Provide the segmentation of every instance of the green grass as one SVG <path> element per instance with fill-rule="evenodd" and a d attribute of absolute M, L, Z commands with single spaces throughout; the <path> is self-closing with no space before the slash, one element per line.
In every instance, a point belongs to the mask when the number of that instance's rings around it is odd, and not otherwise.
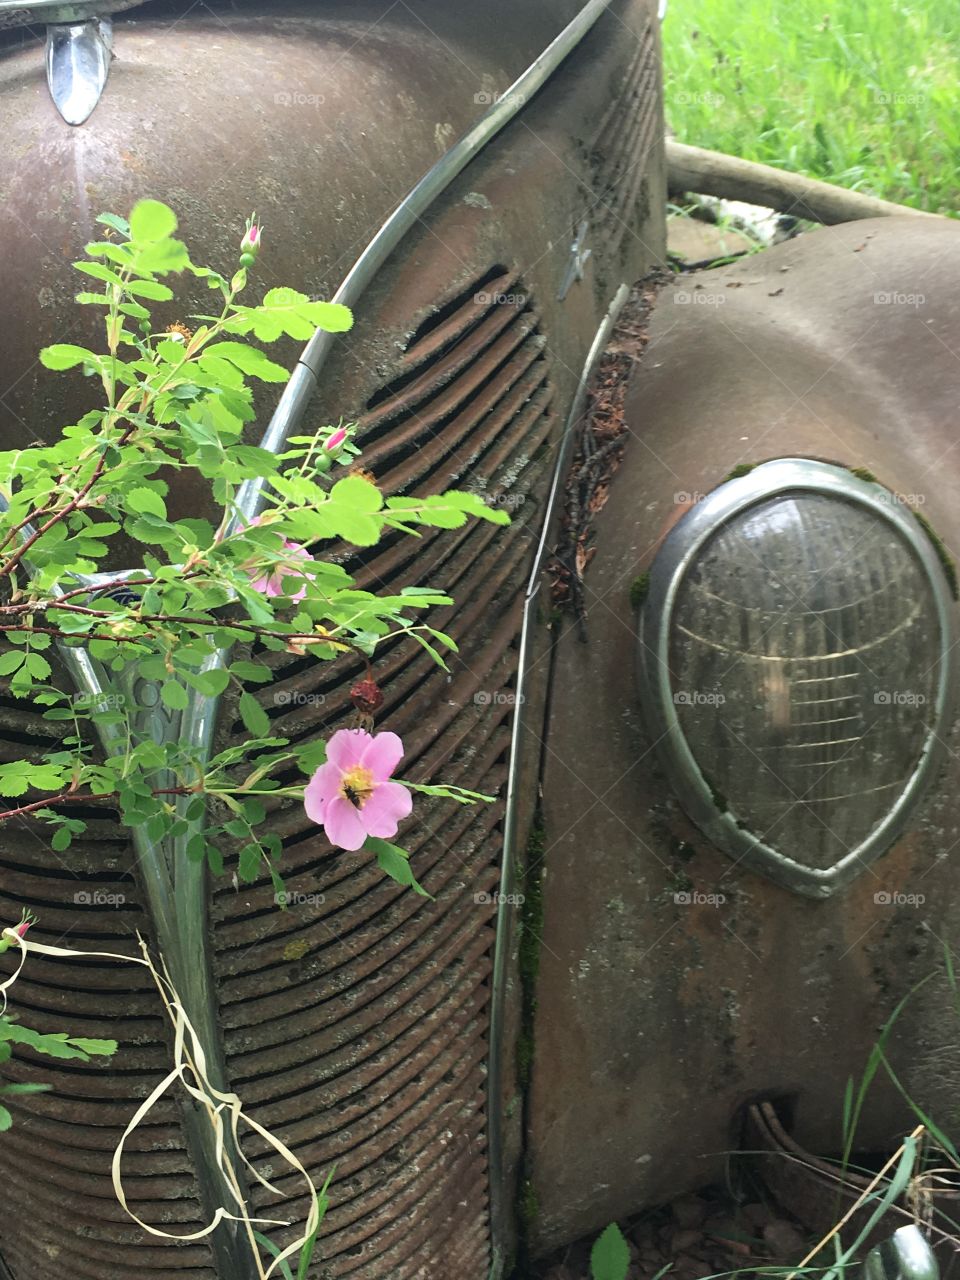
<path fill-rule="evenodd" d="M 958 174 L 960 167 L 960 0 L 743 0 L 670 0 L 663 27 L 667 119 L 679 140 L 781 167 L 926 210 L 946 212 L 960 209 Z"/>

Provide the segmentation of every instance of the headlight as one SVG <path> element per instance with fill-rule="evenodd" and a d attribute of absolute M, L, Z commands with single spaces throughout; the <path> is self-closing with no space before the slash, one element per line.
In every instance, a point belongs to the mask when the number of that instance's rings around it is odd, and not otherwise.
<path fill-rule="evenodd" d="M 900 834 L 941 754 L 949 722 L 954 608 L 936 551 L 914 515 L 888 491 L 836 466 L 796 458 L 767 463 L 713 491 L 674 527 L 654 561 L 642 620 L 641 679 L 645 712 L 672 783 L 691 818 L 726 853 L 799 892 L 824 897 L 862 870 Z"/>

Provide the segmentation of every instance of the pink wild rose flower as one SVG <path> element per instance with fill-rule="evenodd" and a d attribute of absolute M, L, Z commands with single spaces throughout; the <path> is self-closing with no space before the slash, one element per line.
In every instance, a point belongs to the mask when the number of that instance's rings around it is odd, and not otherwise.
<path fill-rule="evenodd" d="M 292 562 L 296 558 L 305 559 L 313 563 L 313 558 L 303 545 L 284 538 L 284 550 L 291 555 L 271 573 L 260 577 L 252 581 L 251 586 L 269 597 L 277 597 L 288 593 L 291 601 L 298 602 L 306 596 L 306 586 L 294 592 L 284 593 L 284 581 L 313 579 L 315 575 L 295 567 Z"/>
<path fill-rule="evenodd" d="M 294 563 L 296 559 L 305 559 L 313 563 L 313 558 L 303 545 L 288 539 L 283 539 L 283 549 L 290 554 L 274 571 L 251 579 L 252 588 L 263 593 L 269 597 L 277 597 L 284 594 L 283 586 L 284 580 L 313 580 L 315 575 L 299 568 Z M 298 602 L 306 596 L 306 586 L 290 594 L 290 599 L 294 602 Z M 250 524 L 257 525 L 262 523 L 262 516 L 256 516 Z M 241 522 L 240 530 L 247 526 Z"/>
<path fill-rule="evenodd" d="M 342 729 L 333 734 L 327 745 L 327 761 L 316 771 L 305 789 L 304 804 L 308 817 L 322 825 L 330 842 L 348 851 L 359 850 L 368 836 L 384 838 L 395 836 L 400 821 L 412 812 L 412 795 L 402 784 L 390 780 L 404 753 L 400 737 L 392 732 L 370 734 L 362 730 Z"/>

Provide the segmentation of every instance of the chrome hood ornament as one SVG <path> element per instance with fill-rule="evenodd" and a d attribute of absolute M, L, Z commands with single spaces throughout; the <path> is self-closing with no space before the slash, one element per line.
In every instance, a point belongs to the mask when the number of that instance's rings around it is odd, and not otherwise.
<path fill-rule="evenodd" d="M 99 101 L 107 80 L 112 53 L 112 20 L 109 15 L 140 5 L 144 0 L 80 0 L 76 3 L 65 3 L 61 0 L 36 0 L 25 4 L 12 0 L 0 0 L 0 31 L 19 26 L 46 24 L 47 37 L 45 58 L 49 90 L 59 113 L 68 124 L 80 125 L 89 117 Z"/>
<path fill-rule="evenodd" d="M 107 81 L 112 53 L 112 21 L 108 18 L 92 18 L 85 21 L 51 25 L 47 26 L 46 67 L 49 90 L 59 113 L 68 124 L 80 125 L 88 118 L 98 103 Z"/>

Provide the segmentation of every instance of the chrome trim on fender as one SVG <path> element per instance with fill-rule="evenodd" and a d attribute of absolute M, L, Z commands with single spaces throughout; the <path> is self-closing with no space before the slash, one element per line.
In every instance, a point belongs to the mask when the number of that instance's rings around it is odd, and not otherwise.
<path fill-rule="evenodd" d="M 493 137 L 503 129 L 576 48 L 613 1 L 591 0 L 484 114 L 417 183 L 374 235 L 330 301 L 353 308 L 386 260 L 431 205 Z M 286 385 L 261 442 L 261 447 L 279 453 L 289 433 L 295 429 L 307 408 L 334 342 L 335 335 L 318 330 L 306 345 Z M 248 480 L 238 493 L 239 520 L 251 520 L 259 510 L 264 480 Z"/>
<path fill-rule="evenodd" d="M 562 484 L 571 456 L 575 427 L 584 410 L 590 376 L 607 343 L 631 290 L 625 282 L 618 288 L 595 335 L 585 361 L 560 442 L 539 539 L 524 599 L 514 715 L 511 730 L 510 754 L 493 965 L 487 1085 L 488 1147 L 492 1257 L 489 1280 L 500 1280 L 505 1265 L 503 1207 L 505 1174 L 502 1137 L 503 1119 L 503 1021 L 509 966 L 508 942 L 515 909 L 513 903 L 518 841 L 524 833 L 517 831 L 518 788 L 517 769 L 520 756 L 525 702 L 523 692 L 530 653 L 530 636 L 534 605 L 542 583 L 542 570 L 547 551 L 548 539 Z"/>

